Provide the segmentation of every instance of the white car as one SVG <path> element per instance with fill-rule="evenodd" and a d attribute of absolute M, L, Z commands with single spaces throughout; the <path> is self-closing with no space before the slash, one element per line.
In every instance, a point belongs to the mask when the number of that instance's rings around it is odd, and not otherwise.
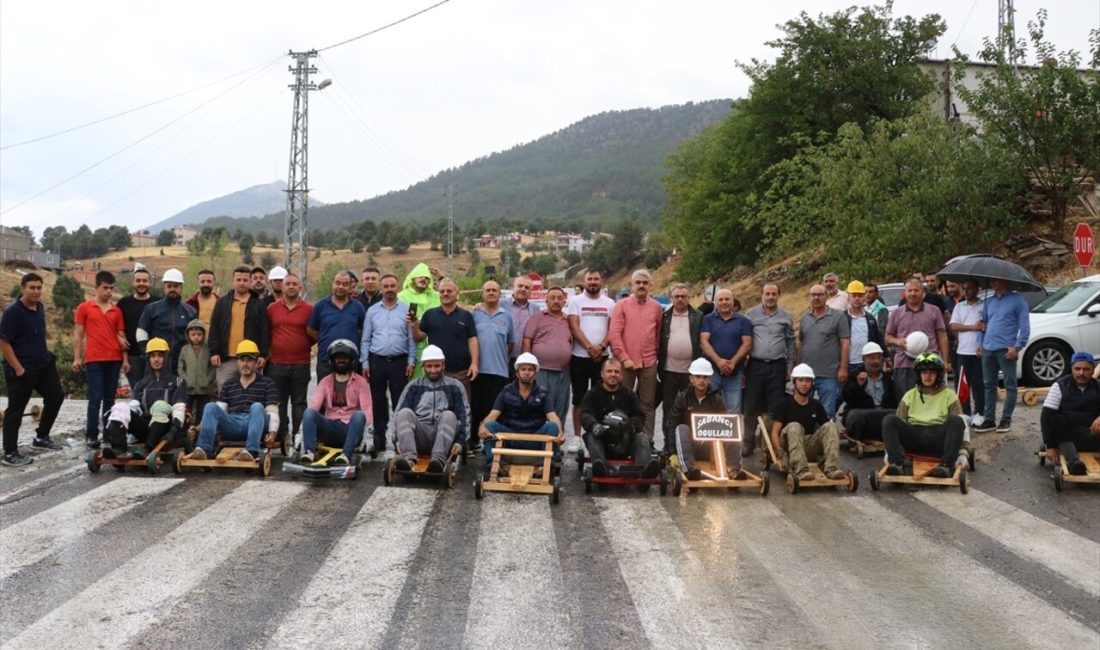
<path fill-rule="evenodd" d="M 1017 362 L 1017 374 L 1026 385 L 1047 386 L 1069 371 L 1069 357 L 1073 352 L 1085 350 L 1100 357 L 1100 273 L 1076 281 L 1063 287 L 1034 307 L 1030 314 L 1030 337 Z"/>

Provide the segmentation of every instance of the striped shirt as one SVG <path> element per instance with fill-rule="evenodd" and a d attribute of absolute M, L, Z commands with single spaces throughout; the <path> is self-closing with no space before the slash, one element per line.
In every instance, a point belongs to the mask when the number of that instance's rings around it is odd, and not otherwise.
<path fill-rule="evenodd" d="M 239 372 L 236 374 L 223 385 L 219 395 L 219 400 L 228 404 L 227 412 L 231 414 L 248 413 L 253 403 L 259 403 L 265 406 L 270 405 L 277 405 L 279 401 L 275 382 L 270 378 L 264 375 L 256 375 L 254 379 L 246 389 L 241 385 Z"/>

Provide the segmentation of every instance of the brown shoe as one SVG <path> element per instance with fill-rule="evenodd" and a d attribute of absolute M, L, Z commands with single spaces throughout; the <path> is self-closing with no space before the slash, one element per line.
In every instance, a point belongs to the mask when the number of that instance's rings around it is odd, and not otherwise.
<path fill-rule="evenodd" d="M 847 478 L 847 473 L 839 468 L 831 468 L 825 470 L 825 474 L 828 479 L 833 480 L 838 480 Z"/>

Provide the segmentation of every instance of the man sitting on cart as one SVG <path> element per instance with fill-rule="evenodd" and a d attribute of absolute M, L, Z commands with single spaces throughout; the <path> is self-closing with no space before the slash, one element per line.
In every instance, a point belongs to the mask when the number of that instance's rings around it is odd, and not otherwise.
<path fill-rule="evenodd" d="M 809 467 L 809 462 L 824 459 L 824 475 L 830 479 L 841 479 L 847 475 L 838 467 L 839 443 L 837 427 L 829 418 L 822 404 L 817 400 L 810 397 L 814 389 L 814 371 L 808 364 L 800 364 L 792 370 L 791 376 L 794 387 L 794 394 L 785 396 L 773 417 L 771 436 L 772 444 L 778 455 L 786 454 L 788 469 L 801 481 L 812 481 L 814 476 Z"/>
<path fill-rule="evenodd" d="M 492 462 L 493 435 L 497 433 L 526 433 L 555 436 L 554 459 L 556 464 L 560 459 L 559 447 L 564 441 L 564 429 L 550 402 L 547 389 L 536 382 L 539 365 L 538 359 L 533 354 L 526 352 L 519 355 L 514 364 L 516 380 L 506 385 L 498 395 L 492 409 L 479 428 L 478 435 L 484 441 L 485 471 L 489 472 Z M 532 441 L 506 441 L 507 447 L 543 450 L 543 443 Z"/>
<path fill-rule="evenodd" d="M 130 416 L 128 432 L 145 444 L 148 452 L 163 439 L 170 445 L 177 439 L 184 436 L 187 385 L 183 379 L 176 376 L 166 367 L 170 348 L 168 342 L 161 338 L 154 338 L 148 341 L 146 348 L 147 369 L 143 377 L 131 389 Z M 125 457 L 127 446 L 125 429 L 109 426 L 105 439 L 111 444 L 103 450 L 104 457 Z"/>
<path fill-rule="evenodd" d="M 258 374 L 256 369 L 260 351 L 255 342 L 244 338 L 238 345 L 235 351 L 239 369 L 221 388 L 217 402 L 208 403 L 204 408 L 198 440 L 195 448 L 187 457 L 192 460 L 206 460 L 214 454 L 215 437 L 219 432 L 223 441 L 244 441 L 244 448 L 232 459 L 239 461 L 255 461 L 260 455 L 261 441 L 272 446 L 277 438 L 279 423 L 278 407 L 279 402 L 276 384 L 271 378 Z M 268 432 L 264 435 L 265 423 Z"/>
<path fill-rule="evenodd" d="M 670 436 L 675 436 L 677 453 L 676 459 L 669 459 L 672 465 L 678 463 L 688 480 L 699 480 L 703 478 L 702 470 L 696 466 L 696 460 L 708 460 L 712 443 L 694 441 L 691 428 L 692 413 L 726 414 L 727 410 L 720 390 L 712 388 L 711 381 L 714 369 L 710 361 L 704 358 L 697 358 L 689 366 L 689 385 L 678 393 L 670 409 L 665 435 L 667 440 Z M 723 446 L 729 475 L 736 480 L 746 479 L 746 474 L 741 468 L 741 442 L 725 442 Z"/>
<path fill-rule="evenodd" d="M 429 345 L 423 350 L 421 361 L 424 374 L 408 383 L 399 398 L 393 419 L 394 439 L 397 445 L 396 469 L 409 472 L 421 453 L 432 455 L 426 471 L 434 473 L 442 473 L 454 445 L 465 445 L 469 426 L 469 405 L 465 388 L 461 382 L 444 374 L 445 356 L 441 348 L 435 345 Z"/>
<path fill-rule="evenodd" d="M 631 457 L 635 465 L 642 468 L 642 478 L 655 478 L 660 470 L 659 462 L 653 457 L 651 439 L 643 432 L 645 415 L 637 395 L 632 391 L 625 388 L 622 382 L 622 363 L 616 359 L 608 358 L 603 362 L 601 370 L 601 383 L 591 388 L 583 397 L 580 406 L 580 421 L 584 431 L 583 439 L 591 461 L 593 475 L 599 477 L 608 476 L 609 471 L 606 459 L 609 454 L 614 458 Z"/>
<path fill-rule="evenodd" d="M 884 417 L 895 412 L 898 404 L 892 377 L 884 369 L 884 353 L 882 347 L 873 340 L 864 345 L 861 351 L 862 363 L 850 376 L 843 390 L 843 397 L 847 408 L 844 417 L 844 421 L 849 437 L 858 440 L 881 439 L 881 424 Z"/>
<path fill-rule="evenodd" d="M 1061 378 L 1052 385 L 1044 403 L 1040 418 L 1042 434 L 1048 458 L 1055 463 L 1059 460 L 1059 454 L 1064 456 L 1069 473 L 1073 475 L 1087 475 L 1087 467 L 1078 455 L 1079 451 L 1100 452 L 1100 380 L 1093 378 L 1096 361 L 1091 352 L 1079 351 L 1071 356 L 1071 374 Z"/>
<path fill-rule="evenodd" d="M 342 452 L 331 458 L 330 464 L 336 466 L 348 465 L 356 449 L 360 444 L 367 426 L 372 417 L 372 404 L 370 388 L 367 380 L 352 368 L 359 355 L 356 345 L 348 339 L 337 339 L 328 346 L 327 357 L 332 367 L 332 373 L 322 378 L 311 396 L 302 420 L 302 450 L 298 461 L 303 464 L 314 462 L 319 437 L 324 444 L 342 447 Z"/>
<path fill-rule="evenodd" d="M 960 402 L 955 392 L 944 384 L 945 366 L 938 354 L 926 353 L 918 356 L 913 364 L 917 375 L 917 384 L 902 396 L 896 413 L 883 419 L 883 437 L 887 452 L 886 475 L 901 475 L 903 471 L 903 452 L 907 451 L 940 458 L 941 462 L 928 473 L 932 478 L 950 478 L 953 474 L 953 465 L 968 465 L 966 453 L 960 455 L 965 429 Z"/>

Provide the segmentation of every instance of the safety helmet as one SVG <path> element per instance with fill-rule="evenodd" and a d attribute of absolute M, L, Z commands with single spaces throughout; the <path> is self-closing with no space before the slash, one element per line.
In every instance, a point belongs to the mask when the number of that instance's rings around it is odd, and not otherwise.
<path fill-rule="evenodd" d="M 714 370 L 711 363 L 706 359 L 701 357 L 693 360 L 689 367 L 689 375 L 713 377 Z"/>
<path fill-rule="evenodd" d="M 791 379 L 806 378 L 813 380 L 815 376 L 813 369 L 808 364 L 802 363 L 794 367 L 791 374 Z"/>
<path fill-rule="evenodd" d="M 164 283 L 170 282 L 182 284 L 184 283 L 184 276 L 180 270 L 173 268 L 169 268 L 164 274 L 161 281 Z"/>
<path fill-rule="evenodd" d="M 928 350 L 929 344 L 928 336 L 924 332 L 918 331 L 912 331 L 905 337 L 906 345 L 905 354 L 913 359 L 917 358 Z"/>
<path fill-rule="evenodd" d="M 424 350 L 421 357 L 421 362 L 434 361 L 445 361 L 445 355 L 441 348 L 435 345 L 429 345 Z"/>
<path fill-rule="evenodd" d="M 608 427 L 613 434 L 618 435 L 629 433 L 630 425 L 630 420 L 626 413 L 619 409 L 614 409 L 605 415 L 601 423 Z"/>
<path fill-rule="evenodd" d="M 247 339 L 243 339 L 238 345 L 235 354 L 235 356 L 239 358 L 245 356 L 256 358 L 260 357 L 260 351 L 256 343 Z"/>
<path fill-rule="evenodd" d="M 863 346 L 861 352 L 861 356 L 865 356 L 873 354 L 883 354 L 883 349 L 876 342 L 870 341 Z"/>
<path fill-rule="evenodd" d="M 861 281 L 857 280 L 851 280 L 847 286 L 846 291 L 849 294 L 863 294 L 865 291 L 865 286 Z"/>
<path fill-rule="evenodd" d="M 336 339 L 327 347 L 327 354 L 329 359 L 339 355 L 345 355 L 354 359 L 358 358 L 358 348 L 351 340 L 345 339 Z"/>
<path fill-rule="evenodd" d="M 526 364 L 534 366 L 536 371 L 539 370 L 540 365 L 536 356 L 529 352 L 524 352 L 518 356 L 514 364 L 514 368 L 518 370 L 519 366 Z"/>
<path fill-rule="evenodd" d="M 287 269 L 282 266 L 274 266 L 268 275 L 268 279 L 273 281 L 277 280 L 281 280 L 285 279 L 288 274 Z"/>
<path fill-rule="evenodd" d="M 155 352 L 167 353 L 170 351 L 170 347 L 168 343 L 165 339 L 157 337 L 149 340 L 146 345 L 145 352 L 147 354 Z"/>
<path fill-rule="evenodd" d="M 915 361 L 914 368 L 918 373 L 925 370 L 933 370 L 942 373 L 945 367 L 943 361 L 937 353 L 926 353 L 918 356 Z"/>
<path fill-rule="evenodd" d="M 171 404 L 164 400 L 156 400 L 151 406 L 149 411 L 152 422 L 161 423 L 168 423 L 172 417 L 173 408 Z"/>
<path fill-rule="evenodd" d="M 187 326 L 186 329 L 188 332 L 193 329 L 200 329 L 205 332 L 207 328 L 205 323 L 201 319 L 195 318 L 190 321 Z"/>

